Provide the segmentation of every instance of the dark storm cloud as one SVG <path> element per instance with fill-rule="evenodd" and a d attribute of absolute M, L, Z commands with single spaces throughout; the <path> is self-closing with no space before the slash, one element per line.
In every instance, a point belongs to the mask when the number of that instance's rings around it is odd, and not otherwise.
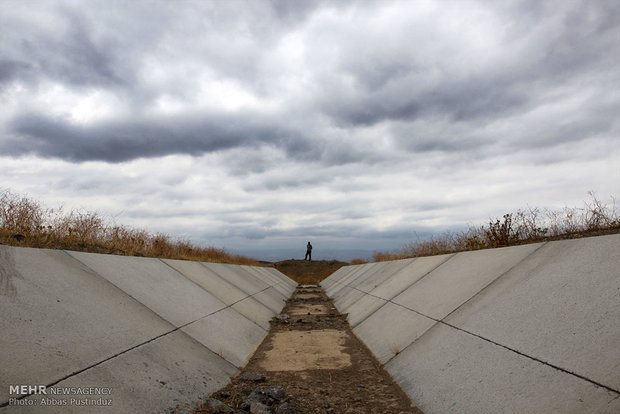
<path fill-rule="evenodd" d="M 490 65 L 472 71 L 486 56 L 477 51 L 460 58 L 461 66 L 448 69 L 436 66 L 438 61 L 451 68 L 451 57 L 411 52 L 416 49 L 415 44 L 403 44 L 387 52 L 381 46 L 385 39 L 380 37 L 367 39 L 356 48 L 341 47 L 345 51 L 339 67 L 341 79 L 350 78 L 354 80 L 352 86 L 335 87 L 336 93 L 325 96 L 321 103 L 323 110 L 336 120 L 346 125 L 371 125 L 386 121 L 414 120 L 430 116 L 443 116 L 455 122 L 496 118 L 527 110 L 537 103 L 538 95 L 542 90 L 561 86 L 591 71 L 593 77 L 600 70 L 609 70 L 617 61 L 619 31 L 617 21 L 620 11 L 620 2 L 576 2 L 567 11 L 555 3 L 544 8 L 532 3 L 518 8 L 524 15 L 506 14 L 502 17 L 506 23 L 501 32 L 486 34 L 503 42 L 501 57 Z M 453 43 L 463 46 L 454 51 L 468 50 L 467 40 L 454 38 Z M 559 22 L 551 23 L 557 14 L 564 16 Z M 428 23 L 428 32 L 433 32 L 433 24 Z M 494 11 L 500 15 L 507 11 L 499 9 Z M 416 41 L 434 42 L 423 38 Z M 489 3 L 491 9 L 498 4 Z M 463 6 L 471 3 L 461 2 Z"/>
<path fill-rule="evenodd" d="M 0 59 L 0 88 L 3 84 L 11 82 L 21 77 L 26 74 L 31 70 L 32 66 L 28 63 L 14 60 L 6 59 Z"/>
<path fill-rule="evenodd" d="M 122 85 L 126 82 L 116 70 L 115 57 L 111 50 L 102 45 L 96 44 L 84 22 L 77 16 L 67 16 L 70 22 L 66 36 L 58 41 L 50 41 L 41 36 L 36 42 L 24 41 L 23 46 L 31 56 L 36 56 L 37 65 L 40 71 L 47 74 L 51 77 L 79 86 L 87 85 L 106 86 Z"/>
<path fill-rule="evenodd" d="M 97 43 L 83 17 L 68 9 L 62 8 L 52 30 L 42 28 L 22 22 L 9 22 L 10 29 L 3 34 L 5 46 L 1 49 L 3 55 L 8 56 L 7 61 L 2 62 L 3 69 L 0 70 L 3 74 L 7 70 L 13 75 L 9 78 L 0 75 L 0 83 L 17 79 L 37 83 L 41 78 L 53 79 L 66 84 L 80 87 L 87 86 L 98 86 L 107 87 L 126 84 L 126 80 L 117 72 L 115 49 L 104 42 Z M 4 66 L 8 63 L 8 69 Z"/>
<path fill-rule="evenodd" d="M 410 237 L 419 229 L 415 228 L 404 228 L 380 230 L 361 229 L 358 223 L 340 223 L 336 226 L 332 225 L 317 225 L 299 226 L 289 229 L 285 229 L 264 225 L 261 223 L 238 223 L 232 223 L 227 225 L 225 230 L 225 237 L 240 237 L 257 240 L 271 238 L 279 238 L 294 237 L 302 234 L 309 238 L 323 238 L 336 239 L 344 237 L 357 237 L 369 240 L 376 239 L 400 239 Z"/>
<path fill-rule="evenodd" d="M 406 125 L 389 127 L 398 148 L 411 153 L 477 151 L 492 145 L 498 137 L 482 136 L 475 131 L 478 125 L 527 113 L 543 103 L 546 92 L 599 81 L 601 73 L 609 73 L 617 65 L 620 3 L 611 1 L 555 3 L 523 2 L 507 4 L 467 1 L 415 4 L 400 1 L 316 2 L 275 0 L 244 3 L 228 2 L 149 3 L 100 2 L 91 7 L 60 2 L 31 15 L 25 12 L 0 20 L 6 29 L 0 49 L 0 82 L 5 86 L 21 82 L 34 90 L 47 79 L 78 95 L 85 90 L 104 90 L 134 109 L 138 116 L 123 108 L 104 121 L 74 123 L 58 116 L 48 107 L 18 107 L 9 115 L 0 144 L 3 153 L 17 156 L 29 153 L 75 161 L 98 160 L 114 162 L 173 154 L 199 154 L 227 149 L 269 146 L 283 148 L 292 161 L 321 161 L 327 165 L 377 163 L 394 156 L 393 152 L 369 149 L 372 138 L 361 138 L 357 131 L 384 123 Z M 205 73 L 215 82 L 231 81 L 258 100 L 273 98 L 284 102 L 273 112 L 237 110 L 224 114 L 141 116 L 161 97 L 175 97 L 191 112 L 198 78 Z M 612 114 L 567 123 L 559 118 L 557 132 L 542 131 L 533 143 L 522 137 L 502 137 L 515 145 L 546 145 L 613 131 Z M 480 20 L 477 25 L 491 29 L 470 35 L 468 24 L 444 20 L 442 6 L 456 17 L 480 6 L 500 24 Z M 280 83 L 299 74 L 308 71 L 303 89 L 289 91 Z M 272 54 L 287 35 L 298 35 L 303 41 L 282 54 Z M 379 16 L 392 6 L 402 10 L 399 23 Z M 248 160 L 249 171 L 264 171 L 268 162 Z M 302 53 L 301 66 L 287 66 L 288 54 Z M 338 9 L 323 24 L 314 17 L 334 8 Z M 434 10 L 426 20 L 415 13 L 429 4 Z M 429 130 L 426 123 L 439 121 L 444 126 Z M 267 188 L 288 187 L 287 182 L 274 182 Z M 155 80 L 148 78 L 149 71 L 160 73 Z M 452 32 L 451 24 L 462 25 Z M 241 173 L 244 166 L 231 168 Z M 600 114 L 611 112 L 602 107 Z"/>
<path fill-rule="evenodd" d="M 327 0 L 304 1 L 274 0 L 270 0 L 269 2 L 275 14 L 279 20 L 285 21 L 289 24 L 298 24 L 309 16 L 313 11 L 327 3 Z"/>
<path fill-rule="evenodd" d="M 455 122 L 501 116 L 521 109 L 528 103 L 528 99 L 518 86 L 511 88 L 509 84 L 501 80 L 485 79 L 472 79 L 457 83 L 448 81 L 432 90 L 406 96 L 408 90 L 413 89 L 406 83 L 400 84 L 396 90 L 363 96 L 357 96 L 341 101 L 331 98 L 326 111 L 336 119 L 351 125 L 372 125 L 385 121 L 411 121 L 430 116 L 445 116 Z"/>
<path fill-rule="evenodd" d="M 79 162 L 92 160 L 112 162 L 120 162 L 142 157 L 154 157 L 172 154 L 186 154 L 199 156 L 204 153 L 238 147 L 258 147 L 262 145 L 272 145 L 281 148 L 294 158 L 305 158 L 314 151 L 309 142 L 295 132 L 279 125 L 249 116 L 211 116 L 207 115 L 149 118 L 98 123 L 94 125 L 83 126 L 52 118 L 39 114 L 22 114 L 9 122 L 10 134 L 16 138 L 0 141 L 0 149 L 3 153 L 17 156 L 25 154 L 34 154 L 44 158 L 55 157 Z"/>

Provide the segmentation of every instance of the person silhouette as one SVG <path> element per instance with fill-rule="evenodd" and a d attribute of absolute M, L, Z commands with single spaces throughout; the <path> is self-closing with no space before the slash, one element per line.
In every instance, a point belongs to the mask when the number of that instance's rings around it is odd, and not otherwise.
<path fill-rule="evenodd" d="M 312 246 L 310 242 L 307 243 L 307 247 L 306 254 L 304 260 L 310 260 L 311 262 L 311 258 Z"/>

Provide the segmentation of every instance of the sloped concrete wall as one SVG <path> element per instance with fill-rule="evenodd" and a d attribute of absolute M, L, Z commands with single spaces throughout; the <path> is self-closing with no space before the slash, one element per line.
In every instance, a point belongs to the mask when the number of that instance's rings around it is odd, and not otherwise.
<path fill-rule="evenodd" d="M 620 234 L 582 239 L 561 241 L 354 266 L 342 268 L 324 281 L 323 285 L 341 313 L 347 313 L 354 331 L 417 404 L 427 413 L 620 413 Z"/>
<path fill-rule="evenodd" d="M 126 413 L 163 412 L 176 406 L 190 408 L 202 397 L 225 385 L 246 361 L 265 336 L 271 318 L 280 311 L 297 284 L 274 269 L 173 260 L 105 255 L 65 251 L 0 246 L 0 412 L 122 412 Z M 49 395 L 31 395 L 9 404 L 12 398 L 24 397 L 9 388 L 17 385 L 84 388 L 110 388 L 112 406 L 81 406 L 68 400 L 67 396 Z M 41 407 L 42 396 L 67 401 L 67 406 Z M 97 399 L 103 395 L 72 395 L 68 397 Z"/>

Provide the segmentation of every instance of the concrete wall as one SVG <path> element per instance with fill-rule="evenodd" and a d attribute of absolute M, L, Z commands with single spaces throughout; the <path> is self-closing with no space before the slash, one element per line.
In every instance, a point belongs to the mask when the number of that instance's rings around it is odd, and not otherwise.
<path fill-rule="evenodd" d="M 64 251 L 0 246 L 0 412 L 163 412 L 176 406 L 191 407 L 202 397 L 225 385 L 246 361 L 265 336 L 271 318 L 280 311 L 297 284 L 274 269 L 173 260 L 105 255 Z M 48 387 L 87 387 L 110 388 L 113 408 L 77 405 L 41 407 L 41 395 L 31 395 L 19 402 L 36 403 L 38 407 L 9 404 L 9 400 L 20 396 L 9 391 L 12 385 L 44 385 Z M 66 396 L 48 395 L 56 399 L 71 403 Z M 103 396 L 78 395 L 95 399 Z"/>
<path fill-rule="evenodd" d="M 353 266 L 342 268 L 322 284 L 341 312 L 347 313 L 354 331 L 410 396 L 427 413 L 620 413 L 620 234 L 580 239 Z"/>

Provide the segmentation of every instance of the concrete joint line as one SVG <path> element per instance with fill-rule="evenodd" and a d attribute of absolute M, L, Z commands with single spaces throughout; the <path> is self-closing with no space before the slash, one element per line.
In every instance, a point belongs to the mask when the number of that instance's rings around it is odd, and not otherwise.
<path fill-rule="evenodd" d="M 392 303 L 391 299 L 395 298 L 410 288 L 424 278 L 433 272 L 457 254 L 451 254 L 450 256 L 430 270 L 426 273 L 419 279 L 404 288 L 394 295 L 390 299 L 386 299 L 361 290 L 354 287 L 350 287 L 367 295 L 386 301 L 386 303 L 382 305 L 376 310 L 353 326 L 352 324 L 351 328 L 356 327 L 378 311 L 389 302 Z M 395 273 L 395 274 L 399 273 L 405 269 L 401 269 L 401 270 Z M 424 317 L 425 315 L 420 314 Z M 417 311 L 411 310 L 415 312 Z M 357 301 L 353 302 L 356 303 Z"/>
<path fill-rule="evenodd" d="M 122 289 L 118 286 L 102 276 L 93 269 L 64 250 L 62 251 L 73 260 L 81 264 L 88 272 L 110 284 L 120 291 L 124 295 L 129 297 L 142 306 L 149 310 L 153 314 L 167 323 L 174 328 L 151 339 L 136 345 L 92 365 L 68 375 L 47 386 L 52 386 L 61 381 L 83 372 L 100 364 L 153 341 L 167 335 L 180 330 L 185 327 L 224 310 L 233 305 L 225 306 L 191 321 L 177 327 L 171 322 L 154 311 L 149 307 Z M 182 274 L 162 260 L 158 258 L 157 259 L 178 273 L 184 278 L 190 280 Z M 201 346 L 207 349 L 211 352 L 217 355 L 218 354 L 200 342 Z M 205 289 L 189 280 L 199 288 L 206 291 Z M 19 399 L 25 398 L 33 394 L 21 396 Z M 249 295 L 240 300 L 243 300 L 252 295 Z M 265 329 L 254 323 L 263 330 Z M 5 405 L 0 405 L 1 408 Z"/>
<path fill-rule="evenodd" d="M 387 301 L 401 307 L 402 307 L 438 323 L 442 323 L 448 326 L 453 326 L 443 321 L 473 299 L 490 286 L 532 255 L 545 246 L 549 242 L 544 242 L 536 249 L 520 260 L 481 289 L 464 302 L 458 306 L 441 319 L 437 319 L 424 314 L 416 310 L 400 304 L 396 303 L 391 300 Z M 455 252 L 448 260 L 443 262 L 410 286 L 411 287 L 428 275 L 457 255 Z M 403 351 L 425 335 L 428 332 L 433 328 L 431 327 L 418 338 L 404 348 Z M 395 355 L 387 361 L 386 364 L 390 362 L 390 361 L 397 356 Z M 454 327 L 456 329 L 467 332 L 458 328 Z M 489 340 L 492 344 L 494 342 Z"/>
<path fill-rule="evenodd" d="M 492 344 L 498 346 L 521 356 L 537 362 L 544 365 L 586 381 L 596 386 L 603 388 L 620 395 L 620 391 L 603 384 L 584 376 L 538 358 L 524 353 L 505 345 L 499 343 L 456 326 L 442 320 L 437 319 L 400 304 L 389 301 L 395 305 L 400 306 L 417 314 L 432 320 L 437 323 L 427 330 L 418 338 L 405 347 L 399 354 L 408 348 L 420 339 L 427 333 L 431 331 L 436 324 L 441 324 L 456 330 L 480 339 Z M 398 355 L 395 355 L 384 363 L 385 366 Z"/>
<path fill-rule="evenodd" d="M 540 246 L 524 257 L 512 266 L 507 270 L 494 279 L 489 283 L 468 299 L 452 311 L 442 318 L 442 321 L 446 319 L 451 315 L 456 312 L 465 305 L 471 301 L 483 292 L 488 288 L 506 275 L 537 252 L 542 248 L 547 245 L 548 242 L 543 242 Z"/>
<path fill-rule="evenodd" d="M 356 290 L 365 294 L 365 295 L 380 299 L 385 301 L 386 302 L 382 305 L 376 310 L 354 325 L 351 325 L 352 330 L 354 328 L 363 322 L 379 310 L 386 304 L 391 301 L 372 294 L 361 290 L 354 287 L 352 287 L 352 289 Z M 361 296 L 359 299 L 354 302 L 355 303 L 363 298 Z"/>
<path fill-rule="evenodd" d="M 183 327 L 209 316 L 226 309 L 230 308 L 234 305 L 248 298 L 260 293 L 274 286 L 269 286 L 262 290 L 251 295 L 248 295 L 243 298 L 228 305 L 224 304 L 225 306 L 213 312 L 183 326 Z M 221 301 L 221 300 L 214 295 L 206 289 L 196 283 L 190 279 L 178 270 L 173 267 L 158 257 L 157 259 L 183 277 L 199 288 L 205 291 L 214 297 Z M 253 323 L 257 326 L 264 330 L 264 328 L 259 325 L 255 322 L 250 320 L 243 315 L 242 316 L 246 319 Z M 223 276 L 219 275 L 216 271 L 212 271 L 224 280 L 226 280 Z M 237 312 L 236 310 L 232 309 L 233 311 Z M 239 287 L 238 289 L 243 292 Z"/>
<path fill-rule="evenodd" d="M 455 256 L 456 256 L 456 253 L 452 253 L 443 261 L 430 270 L 417 280 L 404 288 L 391 298 L 396 297 L 419 282 L 426 277 L 436 270 Z M 349 283 L 344 286 L 349 288 L 354 289 L 369 295 L 385 300 L 385 299 L 360 290 L 355 287 L 351 286 Z M 395 273 L 391 277 L 399 273 L 404 270 L 407 266 L 400 270 Z M 391 300 L 386 300 L 389 301 Z"/>
<path fill-rule="evenodd" d="M 600 387 L 617 394 L 620 396 L 620 390 L 617 390 L 592 379 L 566 369 L 551 363 L 530 355 L 524 353 L 512 348 L 476 334 L 443 321 L 439 321 L 439 323 L 475 337 L 483 340 L 492 344 L 503 348 L 514 353 L 555 369 L 557 370 L 584 380 L 596 386 Z"/>
<path fill-rule="evenodd" d="M 271 286 L 271 285 L 259 291 L 254 293 L 254 294 L 248 296 L 251 297 L 252 297 L 261 293 L 271 288 L 274 288 L 274 286 Z"/>
<path fill-rule="evenodd" d="M 421 277 L 417 280 L 400 291 L 395 295 L 392 297 L 395 297 L 399 295 L 425 278 L 440 267 L 451 259 L 456 255 L 456 253 L 452 253 L 443 261 L 427 272 Z M 407 265 L 405 268 L 399 270 L 399 271 L 395 272 L 393 276 L 399 273 L 408 267 Z M 349 285 L 347 285 L 347 287 L 352 287 Z M 378 297 L 381 299 L 386 299 Z"/>
<path fill-rule="evenodd" d="M 66 375 L 46 385 L 46 387 L 51 387 L 61 382 L 98 366 L 104 363 L 150 343 L 178 331 L 180 331 L 187 326 L 222 311 L 247 298 L 261 293 L 276 285 L 271 285 L 252 295 L 248 295 L 232 304 L 221 308 L 207 314 L 177 327 L 172 323 L 155 312 L 146 305 L 131 295 L 109 280 L 105 278 L 89 266 L 77 258 L 71 255 L 67 251 L 62 250 L 70 259 L 80 264 L 83 268 L 94 276 L 113 286 L 124 295 L 130 298 L 170 325 L 173 329 L 121 351 L 102 360 Z M 159 258 L 155 258 L 175 271 L 177 273 L 194 284 L 202 290 L 206 290 L 189 279 L 184 275 Z M 203 344 L 198 342 L 200 346 L 206 349 L 215 355 L 219 355 L 215 352 Z M 35 394 L 31 393 L 17 397 L 19 401 Z M 9 402 L 0 403 L 0 408 L 8 406 Z M 227 362 L 234 366 L 235 365 L 222 358 Z M 193 340 L 197 342 L 195 339 L 188 335 Z M 263 328 L 256 324 L 263 330 Z"/>
<path fill-rule="evenodd" d="M 451 255 L 426 273 L 419 279 L 404 288 L 394 295 L 390 299 L 386 299 L 372 294 L 370 292 L 366 292 L 351 286 L 347 284 L 347 287 L 357 290 L 365 294 L 382 300 L 389 301 L 395 297 L 399 296 L 402 293 L 417 283 L 452 258 L 456 254 L 451 254 Z M 357 326 L 385 305 L 384 303 L 381 307 L 358 323 L 354 326 Z M 401 272 L 405 270 L 409 265 L 408 265 L 394 273 L 390 278 Z M 361 297 L 354 302 L 355 303 L 361 299 Z M 416 262 L 414 260 L 410 265 Z"/>
<path fill-rule="evenodd" d="M 350 284 L 371 270 L 372 270 L 372 268 L 368 268 L 362 272 L 348 283 L 344 282 L 344 281 L 340 283 L 344 285 L 343 287 L 351 287 Z M 379 262 L 375 262 L 376 264 L 381 263 Z M 342 287 L 341 288 L 342 290 Z"/>
<path fill-rule="evenodd" d="M 457 253 L 452 253 L 447 258 L 425 274 L 417 280 L 403 289 L 394 296 L 390 299 L 392 299 L 398 296 L 419 282 L 424 279 L 439 268 L 440 267 L 449 261 L 457 255 Z"/>
<path fill-rule="evenodd" d="M 102 279 L 113 286 L 125 295 L 129 297 L 139 304 L 147 309 L 156 316 L 169 324 L 173 327 L 176 325 L 169 321 L 165 318 L 154 311 L 148 306 L 133 296 L 128 293 L 118 286 L 101 275 L 84 263 L 78 259 L 71 256 L 68 252 L 64 251 L 67 255 L 78 262 L 87 269 L 91 273 Z M 187 323 L 175 328 L 177 329 L 182 328 L 190 324 L 209 316 L 222 310 L 227 308 L 227 305 L 221 308 L 216 310 L 193 321 Z M 197 285 L 200 289 L 203 288 Z M 186 277 L 183 275 L 184 279 Z"/>
<path fill-rule="evenodd" d="M 222 309 L 202 317 L 166 332 L 124 350 L 95 363 L 71 373 L 53 382 L 45 385 L 47 388 L 52 387 L 60 382 L 82 373 L 129 352 L 175 332 L 197 321 L 222 310 Z M 17 400 L 21 400 L 35 394 L 33 393 L 16 397 Z M 199 343 L 200 345 L 219 357 L 219 355 L 203 344 Z M 7 402 L 0 404 L 0 408 L 8 406 L 9 402 Z M 227 359 L 226 362 L 230 363 Z M 231 363 L 231 365 L 235 365 Z"/>
<path fill-rule="evenodd" d="M 77 262 L 83 266 L 88 272 L 92 274 L 106 283 L 111 285 L 119 291 L 124 295 L 130 298 L 145 308 L 154 315 L 159 318 L 170 324 L 173 328 L 175 325 L 169 321 L 158 314 L 149 307 L 133 296 L 111 281 L 102 276 L 97 272 L 86 264 L 77 258 L 69 254 L 67 251 L 63 250 L 63 252 L 73 260 Z"/>
<path fill-rule="evenodd" d="M 277 286 L 284 284 L 284 282 L 280 282 L 269 286 L 251 295 L 248 294 L 246 297 L 228 305 L 223 308 L 215 312 L 218 312 L 224 309 L 228 308 L 237 303 L 243 300 L 261 293 L 270 288 L 274 288 Z M 185 275 L 162 260 L 158 258 L 163 263 L 188 280 L 199 288 L 207 292 L 215 297 L 212 293 L 185 276 Z M 224 280 L 226 280 L 223 276 L 219 275 L 216 271 L 212 271 Z M 241 290 L 240 288 L 237 289 Z"/>
<path fill-rule="evenodd" d="M 160 258 L 155 258 L 165 265 L 171 269 L 182 277 L 187 280 L 198 288 L 207 292 L 215 297 L 212 293 L 208 291 L 204 288 L 189 278 L 180 271 L 176 269 L 166 262 Z"/>
<path fill-rule="evenodd" d="M 248 298 L 251 298 L 256 295 L 261 293 L 270 288 L 274 286 L 269 286 L 251 295 L 248 295 L 245 297 L 232 303 L 225 308 L 224 309 L 230 308 L 234 311 L 237 312 L 235 309 L 232 309 L 232 306 Z M 249 319 L 242 314 L 238 312 L 243 317 L 257 326 L 263 330 L 266 331 L 263 327 L 259 325 L 255 322 Z M 258 301 L 261 305 L 266 307 L 267 306 L 263 305 L 260 301 Z M 222 309 L 221 309 L 217 311 L 219 312 L 220 310 L 224 310 Z M 268 306 L 267 309 L 272 310 L 268 308 Z"/>
<path fill-rule="evenodd" d="M 221 308 L 209 314 L 192 321 L 186 323 L 169 331 L 163 333 L 148 340 L 133 346 L 104 359 L 96 363 L 76 371 L 61 378 L 51 383 L 46 385 L 46 387 L 52 387 L 60 382 L 93 368 L 133 350 L 148 344 L 163 337 L 178 331 L 187 326 L 207 317 L 224 310 L 225 308 Z M 219 356 L 218 354 L 200 342 L 199 345 L 207 349 L 214 354 Z M 34 394 L 30 394 L 24 395 L 16 398 L 19 400 L 26 398 Z M 8 400 L 7 402 L 0 404 L 0 408 L 9 405 Z M 231 362 L 226 360 L 229 364 L 234 365 Z M 191 336 L 190 338 L 195 341 Z"/>
<path fill-rule="evenodd" d="M 476 293 L 445 316 L 441 320 L 429 316 L 415 310 L 394 302 L 391 299 L 386 301 L 402 307 L 434 321 L 438 323 L 443 321 L 473 299 L 515 268 L 516 267 L 544 247 L 549 242 L 543 242 L 540 246 L 524 257 L 481 289 Z M 419 279 L 404 289 L 399 293 L 395 295 L 392 299 L 409 289 L 432 273 L 453 258 L 457 256 L 458 253 L 454 253 L 431 270 L 425 274 Z M 385 299 L 360 290 L 354 287 L 349 287 L 363 293 L 383 300 Z M 355 326 L 357 326 L 369 317 L 376 312 L 376 311 L 364 319 L 356 324 Z M 404 348 L 403 351 L 423 336 L 424 334 L 421 337 L 415 340 Z M 396 355 L 386 362 L 386 364 L 393 359 Z M 386 304 L 384 304 L 377 310 L 381 309 Z"/>
<path fill-rule="evenodd" d="M 270 285 L 263 289 L 250 295 L 249 293 L 237 286 L 230 282 L 227 282 L 234 286 L 241 291 L 249 295 L 244 298 L 244 299 L 258 294 L 270 288 L 276 286 L 274 285 Z M 219 277 L 224 280 L 227 281 L 226 277 L 222 275 L 215 270 L 211 269 L 209 269 Z M 262 282 L 262 279 L 258 279 L 261 280 Z"/>

